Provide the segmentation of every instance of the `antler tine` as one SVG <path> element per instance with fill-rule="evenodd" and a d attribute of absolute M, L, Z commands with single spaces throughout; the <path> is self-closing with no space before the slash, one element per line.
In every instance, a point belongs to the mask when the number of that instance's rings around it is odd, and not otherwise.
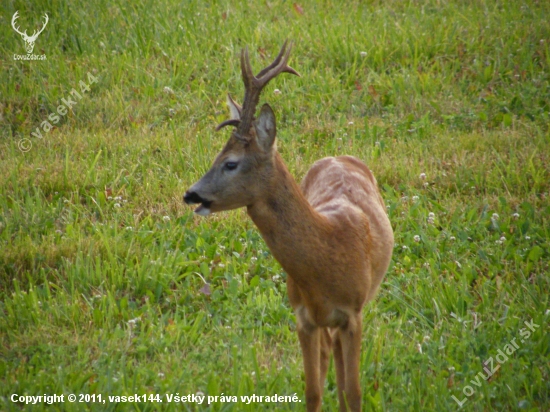
<path fill-rule="evenodd" d="M 221 129 L 226 126 L 232 126 L 236 127 L 240 124 L 240 120 L 238 119 L 230 119 L 225 121 L 224 121 L 218 125 L 215 129 L 215 131 L 219 131 Z"/>
<path fill-rule="evenodd" d="M 41 29 L 37 30 L 34 31 L 32 36 L 29 37 L 35 39 L 44 31 L 44 30 L 49 20 L 49 18 L 47 14 L 45 12 L 44 18 L 45 16 L 45 20 L 43 25 Z"/>
<path fill-rule="evenodd" d="M 287 50 L 288 39 L 284 44 L 279 54 L 273 63 L 267 67 L 260 71 L 256 77 L 262 85 L 266 84 L 274 77 L 281 72 L 285 72 L 299 76 L 299 73 L 289 66 L 287 64 L 293 45 L 291 41 Z"/>
<path fill-rule="evenodd" d="M 257 76 L 254 76 L 250 62 L 248 49 L 246 46 L 241 53 L 241 69 L 243 81 L 245 88 L 245 93 L 242 110 L 241 120 L 237 131 L 240 136 L 249 131 L 253 119 L 256 107 L 259 101 L 259 97 L 262 90 L 268 82 L 282 72 L 294 74 L 299 76 L 299 74 L 287 64 L 293 44 L 285 41 L 278 55 L 271 64 L 259 72 Z"/>
<path fill-rule="evenodd" d="M 275 59 L 270 65 L 263 69 L 258 73 L 256 77 L 260 78 L 277 65 L 278 65 L 285 52 L 288 42 L 286 39 L 279 53 Z M 293 47 L 291 43 L 290 48 Z"/>
<path fill-rule="evenodd" d="M 248 47 L 245 47 L 241 52 L 241 68 L 243 81 L 245 85 L 246 91 L 251 84 L 254 77 L 251 66 L 248 51 Z"/>
<path fill-rule="evenodd" d="M 19 18 L 18 11 L 16 11 L 13 16 L 12 19 L 12 26 L 14 29 L 18 34 L 27 36 L 27 32 L 26 29 L 24 33 L 20 31 L 18 27 L 15 26 L 16 20 Z"/>
<path fill-rule="evenodd" d="M 39 30 L 38 34 L 42 33 L 44 30 L 49 21 L 49 18 L 46 12 L 44 16 L 45 18 L 45 20 L 43 25 L 41 29 Z"/>

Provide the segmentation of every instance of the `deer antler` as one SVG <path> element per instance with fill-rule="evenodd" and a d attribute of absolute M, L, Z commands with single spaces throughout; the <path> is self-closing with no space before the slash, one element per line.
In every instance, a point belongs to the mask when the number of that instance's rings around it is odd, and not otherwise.
<path fill-rule="evenodd" d="M 45 28 L 49 20 L 49 18 L 47 14 L 45 14 L 45 21 L 42 27 L 39 31 L 35 31 L 31 37 L 29 37 L 33 40 L 35 40 L 42 31 L 44 31 Z"/>
<path fill-rule="evenodd" d="M 16 27 L 15 23 L 18 18 L 19 18 L 18 11 L 16 11 L 12 18 L 12 26 L 15 31 L 19 34 L 24 37 L 28 37 L 26 30 L 25 31 L 24 33 L 20 31 L 18 27 Z"/>
<path fill-rule="evenodd" d="M 282 72 L 290 73 L 295 75 L 300 76 L 294 69 L 287 65 L 287 63 L 292 47 L 292 43 L 285 41 L 280 52 L 274 61 L 268 66 L 260 71 L 257 76 L 253 75 L 247 47 L 241 51 L 241 67 L 243 82 L 245 86 L 245 93 L 240 120 L 233 119 L 222 122 L 216 129 L 216 131 L 227 125 L 236 126 L 238 135 L 243 136 L 248 132 L 252 123 L 261 92 L 268 82 Z"/>

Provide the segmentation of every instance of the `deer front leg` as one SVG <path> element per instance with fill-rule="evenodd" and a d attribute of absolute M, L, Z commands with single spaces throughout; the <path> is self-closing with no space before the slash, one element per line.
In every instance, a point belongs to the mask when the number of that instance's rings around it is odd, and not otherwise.
<path fill-rule="evenodd" d="M 343 363 L 345 374 L 344 390 L 345 404 L 340 403 L 340 410 L 344 412 L 348 410 L 352 412 L 361 412 L 361 395 L 359 369 L 360 359 L 362 325 L 361 312 L 350 317 L 345 327 L 341 327 L 338 332 L 341 344 Z M 340 394 L 340 381 L 339 383 L 339 391 Z M 342 401 L 342 397 L 340 397 L 340 402 Z M 337 367 L 337 374 L 339 373 Z"/>
<path fill-rule="evenodd" d="M 340 336 L 340 329 L 338 328 L 335 332 L 333 339 L 333 351 L 338 393 L 339 403 L 341 412 L 346 412 L 347 410 L 344 392 L 345 392 L 345 371 L 343 354 L 342 349 L 342 344 Z"/>
<path fill-rule="evenodd" d="M 322 328 L 320 332 L 321 336 L 320 337 L 321 342 L 320 345 L 320 383 L 321 391 L 323 391 L 326 378 L 329 366 L 330 360 L 330 354 L 332 346 L 332 339 L 331 332 L 329 328 Z"/>
<path fill-rule="evenodd" d="M 320 383 L 321 373 L 320 369 L 321 365 L 321 329 L 307 320 L 305 314 L 305 308 L 302 307 L 302 310 L 297 311 L 297 324 L 298 335 L 302 351 L 305 377 L 306 408 L 308 412 L 320 412 L 322 389 Z"/>

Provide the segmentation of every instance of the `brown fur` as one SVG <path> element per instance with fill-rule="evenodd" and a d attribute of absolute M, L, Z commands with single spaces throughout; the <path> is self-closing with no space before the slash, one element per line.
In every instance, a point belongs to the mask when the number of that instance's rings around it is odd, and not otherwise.
<path fill-rule="evenodd" d="M 325 158 L 315 163 L 303 180 L 301 192 L 277 153 L 275 160 L 274 175 L 265 191 L 266 200 L 260 199 L 248 208 L 248 213 L 258 227 L 273 254 L 288 274 L 287 287 L 290 301 L 296 313 L 306 372 L 306 395 L 308 412 L 320 409 L 320 399 L 328 366 L 330 348 L 334 350 L 341 410 L 346 411 L 346 402 L 351 411 L 359 411 L 361 403 L 358 365 L 360 356 L 362 308 L 367 301 L 373 298 L 388 268 L 393 248 L 393 233 L 373 175 L 363 163 L 352 157 Z M 270 199 L 278 199 L 276 211 L 270 204 Z"/>
<path fill-rule="evenodd" d="M 196 212 L 202 214 L 244 207 L 258 228 L 274 256 L 288 274 L 287 285 L 290 302 L 296 314 L 298 334 L 303 354 L 306 384 L 306 403 L 308 412 L 320 411 L 322 392 L 329 362 L 330 350 L 334 353 L 340 410 L 357 412 L 361 411 L 361 392 L 359 376 L 362 324 L 362 310 L 366 302 L 374 297 L 389 266 L 394 242 L 393 233 L 375 178 L 365 164 L 351 156 L 330 157 L 319 160 L 311 167 L 299 188 L 276 150 L 275 138 L 276 132 L 274 113 L 268 105 L 264 105 L 258 118 L 245 133 L 241 127 L 233 132 L 225 147 L 216 159 L 212 167 L 184 196 L 187 203 L 202 203 Z M 236 125 L 239 121 L 240 107 L 230 98 L 229 103 Z"/>

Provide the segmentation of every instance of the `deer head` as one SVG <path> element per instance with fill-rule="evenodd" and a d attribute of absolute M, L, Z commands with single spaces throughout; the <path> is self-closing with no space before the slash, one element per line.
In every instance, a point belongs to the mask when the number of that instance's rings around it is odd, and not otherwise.
<path fill-rule="evenodd" d="M 287 64 L 292 46 L 285 42 L 277 58 L 268 66 L 259 72 L 257 76 L 253 75 L 247 47 L 241 53 L 241 68 L 245 91 L 243 106 L 238 105 L 229 95 L 227 100 L 231 115 L 230 119 L 223 122 L 215 129 L 219 130 L 226 126 L 235 126 L 224 148 L 216 158 L 210 170 L 185 193 L 184 201 L 189 204 L 201 204 L 194 212 L 205 216 L 213 212 L 228 210 L 251 205 L 258 198 L 262 197 L 268 188 L 273 165 L 273 155 L 275 151 L 276 123 L 275 116 L 269 104 L 264 104 L 257 119 L 255 113 L 261 92 L 268 82 L 282 72 L 290 73 L 299 76 L 299 74 Z"/>
<path fill-rule="evenodd" d="M 47 13 L 44 15 L 45 19 L 44 23 L 41 29 L 34 32 L 32 36 L 28 36 L 25 29 L 25 32 L 21 32 L 15 23 L 18 18 L 18 11 L 16 11 L 12 18 L 12 26 L 15 31 L 22 36 L 25 43 L 25 48 L 28 54 L 32 53 L 34 48 L 35 42 L 40 33 L 44 30 L 49 20 Z"/>

